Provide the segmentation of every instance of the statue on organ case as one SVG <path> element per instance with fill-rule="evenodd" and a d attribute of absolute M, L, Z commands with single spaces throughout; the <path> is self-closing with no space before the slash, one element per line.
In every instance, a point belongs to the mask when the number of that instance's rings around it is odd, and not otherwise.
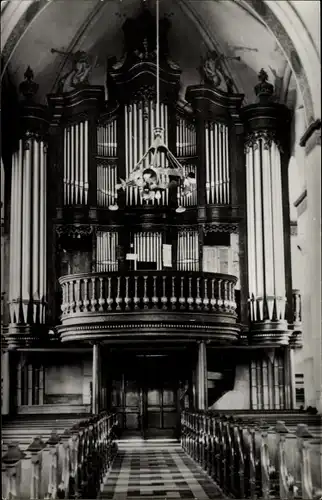
<path fill-rule="evenodd" d="M 78 51 L 74 53 L 69 53 L 51 48 L 51 52 L 61 54 L 67 56 L 72 62 L 72 69 L 67 73 L 59 80 L 58 85 L 57 92 L 62 93 L 69 92 L 76 89 L 88 86 L 89 84 L 89 76 L 92 69 L 96 66 L 97 58 L 94 62 L 91 58 L 86 52 L 82 51 Z"/>

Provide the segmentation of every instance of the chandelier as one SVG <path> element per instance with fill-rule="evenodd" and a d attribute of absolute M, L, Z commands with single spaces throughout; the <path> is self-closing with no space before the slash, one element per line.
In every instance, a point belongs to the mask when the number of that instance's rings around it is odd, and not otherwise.
<path fill-rule="evenodd" d="M 196 180 L 195 175 L 192 171 L 185 175 L 182 165 L 171 152 L 164 141 L 164 130 L 160 125 L 160 68 L 159 25 L 159 0 L 156 0 L 156 124 L 153 134 L 153 142 L 149 148 L 133 168 L 127 179 L 120 179 L 120 181 L 116 186 L 116 199 L 114 203 L 108 207 L 111 210 L 118 210 L 117 197 L 117 193 L 120 189 L 125 191 L 127 187 L 136 187 L 139 191 L 142 201 L 147 203 L 148 201 L 160 200 L 162 191 L 172 188 L 177 189 L 177 197 L 178 201 L 176 209 L 176 213 L 183 213 L 186 209 L 179 203 L 183 196 L 191 196 L 196 187 Z M 168 161 L 168 166 L 162 167 L 160 165 L 159 158 L 162 153 Z"/>

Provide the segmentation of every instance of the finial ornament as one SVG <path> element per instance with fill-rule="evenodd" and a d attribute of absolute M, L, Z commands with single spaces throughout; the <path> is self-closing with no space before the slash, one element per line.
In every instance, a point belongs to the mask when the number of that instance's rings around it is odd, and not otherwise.
<path fill-rule="evenodd" d="M 274 86 L 268 82 L 268 75 L 264 69 L 262 68 L 259 73 L 258 75 L 259 83 L 255 86 L 254 91 L 255 89 L 255 93 L 259 100 L 259 102 L 265 102 L 270 101 L 273 99 L 274 95 Z"/>
<path fill-rule="evenodd" d="M 19 88 L 20 93 L 23 95 L 26 100 L 32 100 L 34 96 L 37 92 L 39 88 L 39 85 L 33 80 L 34 78 L 34 74 L 29 65 L 27 69 L 24 74 L 24 81 L 20 83 Z"/>

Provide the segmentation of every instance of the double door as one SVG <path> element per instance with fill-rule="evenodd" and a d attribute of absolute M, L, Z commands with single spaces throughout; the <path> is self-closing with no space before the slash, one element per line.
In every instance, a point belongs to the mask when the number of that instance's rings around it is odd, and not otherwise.
<path fill-rule="evenodd" d="M 123 395 L 120 399 L 123 403 L 122 408 L 117 409 L 123 413 L 123 422 L 124 434 L 140 436 L 144 438 L 163 437 L 176 437 L 179 431 L 180 417 L 180 410 L 178 404 L 178 399 L 179 379 L 174 360 L 168 356 L 138 355 L 125 368 L 123 374 Z"/>

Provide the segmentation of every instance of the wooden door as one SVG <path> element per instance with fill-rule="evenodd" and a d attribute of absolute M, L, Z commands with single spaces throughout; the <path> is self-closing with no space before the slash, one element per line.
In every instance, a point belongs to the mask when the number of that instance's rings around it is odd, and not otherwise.
<path fill-rule="evenodd" d="M 177 433 L 178 423 L 178 379 L 172 363 L 167 356 L 163 357 L 148 357 L 144 358 L 143 383 L 143 417 L 142 415 L 144 437 L 175 437 Z"/>

